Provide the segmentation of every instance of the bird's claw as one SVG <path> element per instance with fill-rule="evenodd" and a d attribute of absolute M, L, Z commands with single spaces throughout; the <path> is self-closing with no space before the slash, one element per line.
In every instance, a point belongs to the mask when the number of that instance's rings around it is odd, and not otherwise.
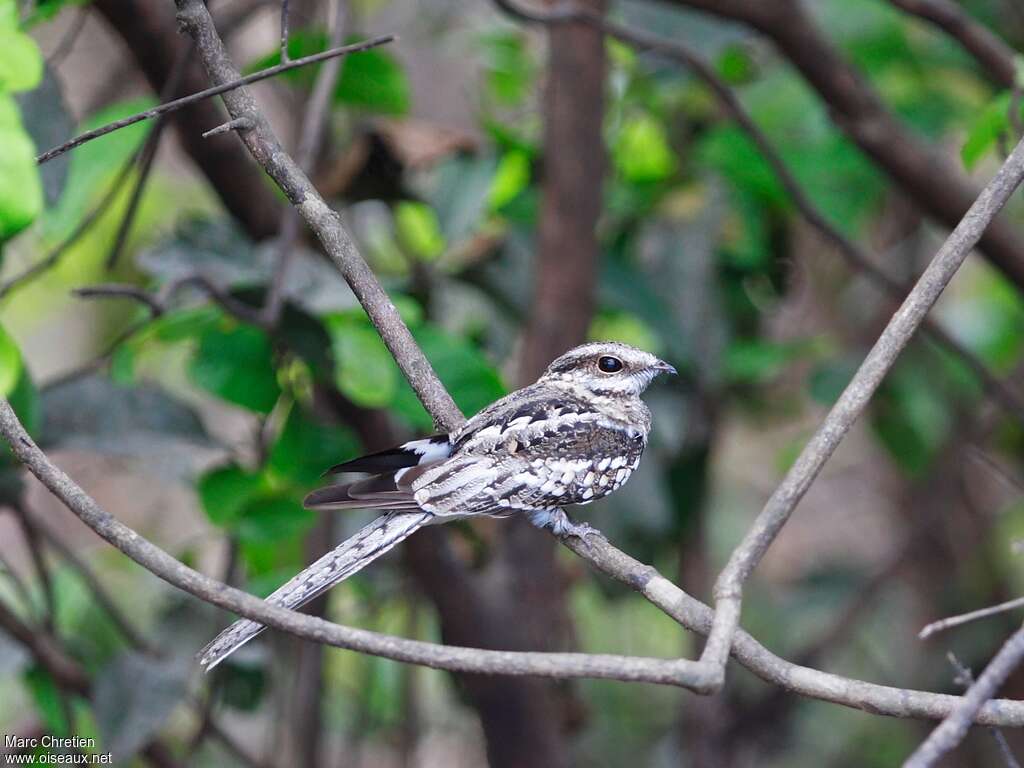
<path fill-rule="evenodd" d="M 605 539 L 604 535 L 597 529 L 585 522 L 579 523 L 574 522 L 567 517 L 563 520 L 552 524 L 552 529 L 556 536 L 562 537 L 571 536 L 587 541 L 592 535 L 600 539 Z"/>

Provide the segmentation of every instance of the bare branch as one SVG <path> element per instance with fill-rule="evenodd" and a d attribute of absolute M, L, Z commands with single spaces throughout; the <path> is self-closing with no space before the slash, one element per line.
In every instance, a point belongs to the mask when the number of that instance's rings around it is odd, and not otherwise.
<path fill-rule="evenodd" d="M 1020 628 L 1008 639 L 977 680 L 958 703 L 955 708 L 903 764 L 904 768 L 927 768 L 933 765 L 962 741 L 981 708 L 990 701 L 1007 678 L 1020 664 L 1024 656 L 1024 628 Z"/>
<path fill-rule="evenodd" d="M 923 640 L 939 632 L 971 622 L 1010 611 L 1024 606 L 1024 598 L 1018 598 L 1003 603 L 936 621 L 925 626 L 919 633 L 918 637 Z"/>
<path fill-rule="evenodd" d="M 989 730 L 992 735 L 1007 768 L 1021 768 L 1012 751 L 1001 729 L 989 726 Z M 976 681 L 970 668 L 960 662 L 953 652 L 948 652 L 947 657 L 956 672 L 955 682 L 968 689 Z"/>
<path fill-rule="evenodd" d="M 952 0 L 889 0 L 890 4 L 937 27 L 959 42 L 978 62 L 994 81 L 1006 88 L 1013 87 L 1015 80 L 1014 50 L 984 25 L 972 19 L 968 13 Z"/>
<path fill-rule="evenodd" d="M 289 61 L 288 45 L 289 39 L 290 5 L 289 0 L 281 0 L 280 62 L 284 63 Z"/>
<path fill-rule="evenodd" d="M 255 159 L 279 186 L 321 241 L 325 249 L 348 283 L 415 392 L 438 427 L 451 430 L 465 419 L 443 386 L 402 320 L 396 308 L 360 254 L 356 245 L 343 226 L 337 213 L 330 208 L 292 158 L 286 153 L 248 90 L 236 87 L 225 91 L 224 102 L 232 118 L 249 117 L 256 128 L 239 136 Z M 213 83 L 236 83 L 240 78 L 219 37 L 205 4 L 200 0 L 176 0 L 179 21 L 196 42 L 200 55 Z"/>
<path fill-rule="evenodd" d="M 0 432 L 21 462 L 56 496 L 95 533 L 143 567 L 174 586 L 206 602 L 306 639 L 409 663 L 454 671 L 563 678 L 588 677 L 677 685 L 695 662 L 603 655 L 490 651 L 444 646 L 335 625 L 316 618 L 277 607 L 190 569 L 111 516 L 42 453 L 25 431 L 6 399 L 0 399 Z M 875 685 L 795 665 L 777 657 L 741 629 L 732 648 L 737 660 L 763 679 L 798 694 L 888 716 L 936 719 L 947 716 L 962 699 L 958 697 Z M 562 543 L 607 575 L 627 584 L 686 628 L 705 635 L 710 631 L 713 615 L 712 609 L 685 593 L 651 567 L 642 564 L 600 538 L 584 541 L 569 537 Z M 988 702 L 976 712 L 976 722 L 987 725 L 1024 726 L 1024 702 L 1001 700 Z"/>
<path fill-rule="evenodd" d="M 251 121 L 247 118 L 241 118 L 230 120 L 214 128 L 204 132 L 202 138 L 210 138 L 234 131 L 246 131 L 250 130 L 254 127 Z"/>
<path fill-rule="evenodd" d="M 36 158 L 38 164 L 42 164 L 82 144 L 127 126 L 177 110 L 199 101 L 237 89 L 249 84 L 273 77 L 296 68 L 310 65 L 336 57 L 367 50 L 393 41 L 397 38 L 393 34 L 376 37 L 351 45 L 325 51 L 271 67 L 243 77 L 239 75 L 228 81 L 202 91 L 160 105 L 87 132 L 45 152 Z"/>
<path fill-rule="evenodd" d="M 873 87 L 825 35 L 816 22 L 808 4 L 795 0 L 778 0 L 768 3 L 757 0 L 669 0 L 673 5 L 699 9 L 724 18 L 748 24 L 768 37 L 826 103 L 831 119 L 869 157 L 895 181 L 929 215 L 953 228 L 966 213 L 979 192 L 958 166 L 909 131 L 891 112 Z M 984 232 L 979 247 L 983 254 L 1019 288 L 1024 288 L 1024 249 L 1018 232 L 1004 220 L 996 219 Z"/>
<path fill-rule="evenodd" d="M 588 677 L 680 685 L 697 662 L 600 654 L 511 652 L 452 647 L 394 637 L 329 623 L 319 618 L 281 608 L 201 574 L 181 563 L 106 512 L 70 478 L 51 463 L 25 431 L 6 399 L 0 399 L 0 430 L 15 454 L 44 485 L 98 535 L 146 569 L 176 587 L 212 604 L 264 624 L 316 642 L 434 668 L 485 674 L 527 675 L 565 679 Z"/>
<path fill-rule="evenodd" d="M 297 164 L 305 174 L 311 173 L 322 145 L 324 133 L 330 112 L 331 101 L 340 71 L 341 60 L 335 59 L 326 63 L 319 72 L 300 123 L 300 135 L 296 157 Z M 300 229 L 301 220 L 297 210 L 292 206 L 285 212 L 278 238 L 276 265 L 261 315 L 265 326 L 276 327 L 284 302 L 284 291 L 287 273 Z M 340 46 L 345 38 L 346 18 L 345 3 L 339 0 L 332 3 L 334 18 L 330 46 Z M 282 6 L 282 15 L 287 14 L 286 6 Z"/>
<path fill-rule="evenodd" d="M 71 290 L 74 296 L 85 299 L 94 298 L 118 298 L 129 299 L 143 304 L 149 309 L 152 316 L 156 317 L 162 315 L 166 309 L 165 304 L 145 290 L 133 285 L 110 284 L 83 287 Z"/>
<path fill-rule="evenodd" d="M 837 446 L 866 407 L 870 399 L 937 299 L 979 239 L 982 233 L 1024 179 L 1024 145 L 1022 141 L 982 192 L 960 223 L 949 236 L 900 308 L 894 315 L 848 385 L 815 434 L 805 447 L 740 544 L 734 551 L 716 583 L 716 614 L 715 625 L 701 658 L 723 671 L 731 640 L 739 621 L 743 585 Z"/>

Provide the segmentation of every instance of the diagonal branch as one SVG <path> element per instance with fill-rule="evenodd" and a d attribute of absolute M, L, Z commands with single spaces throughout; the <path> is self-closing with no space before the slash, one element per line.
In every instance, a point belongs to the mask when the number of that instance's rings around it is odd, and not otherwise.
<path fill-rule="evenodd" d="M 394 305 L 360 254 L 356 245 L 342 224 L 339 215 L 329 207 L 294 160 L 286 153 L 252 96 L 245 87 L 225 86 L 237 83 L 241 78 L 216 31 L 212 18 L 202 0 L 176 0 L 179 22 L 196 43 L 201 58 L 213 83 L 224 90 L 224 103 L 233 119 L 248 118 L 255 127 L 239 136 L 256 160 L 279 186 L 320 240 L 326 251 L 348 283 L 415 392 L 438 427 L 450 430 L 464 421 L 464 417 L 441 383 L 399 315 Z"/>
<path fill-rule="evenodd" d="M 767 36 L 824 101 L 835 124 L 927 214 L 951 228 L 967 213 L 979 191 L 954 163 L 914 135 L 894 116 L 873 87 L 824 34 L 814 19 L 809 4 L 796 0 L 667 0 L 671 5 L 698 9 L 723 18 L 745 23 Z M 1007 221 L 996 219 L 985 231 L 980 242 L 980 251 L 1019 289 L 1024 287 L 1024 249 L 1019 235 Z"/>
<path fill-rule="evenodd" d="M 1011 47 L 980 22 L 974 20 L 965 10 L 952 0 L 889 0 L 890 4 L 937 27 L 959 42 L 962 47 L 972 55 L 994 81 L 1006 88 L 1013 88 L 1016 79 L 1015 52 Z"/>
<path fill-rule="evenodd" d="M 154 107 L 89 131 L 43 153 L 36 158 L 38 164 L 42 164 L 66 152 L 94 139 L 139 122 L 173 112 L 205 99 L 241 88 L 246 85 L 277 76 L 290 70 L 324 61 L 336 57 L 367 50 L 391 42 L 396 39 L 394 35 L 383 35 L 354 44 L 332 49 L 274 66 L 243 77 L 239 74 L 229 80 L 207 89 Z"/>
<path fill-rule="evenodd" d="M 927 768 L 933 765 L 962 741 L 981 707 L 990 701 L 1009 675 L 1024 661 L 1024 628 L 1020 628 L 1009 638 L 976 681 L 971 686 L 956 707 L 903 764 L 904 768 Z"/>
<path fill-rule="evenodd" d="M 856 373 L 815 434 L 805 447 L 742 541 L 732 554 L 715 587 L 716 607 L 715 623 L 701 658 L 723 672 L 730 645 L 739 622 L 743 585 L 835 449 L 866 407 L 873 394 L 923 321 L 927 313 L 980 238 L 985 229 L 1024 179 L 1024 145 L 1022 141 L 982 192 L 960 223 L 949 236 L 902 305 L 890 321 Z"/>

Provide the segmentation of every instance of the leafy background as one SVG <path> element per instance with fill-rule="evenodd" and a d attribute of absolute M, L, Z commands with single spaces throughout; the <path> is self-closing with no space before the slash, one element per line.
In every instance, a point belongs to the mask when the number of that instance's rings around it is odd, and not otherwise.
<path fill-rule="evenodd" d="M 159 318 L 132 301 L 76 299 L 72 288 L 116 281 L 156 290 L 198 269 L 241 301 L 258 307 L 275 270 L 275 243 L 253 241 L 167 136 L 134 209 L 135 158 L 154 125 L 138 123 L 37 168 L 33 156 L 69 136 L 152 105 L 156 98 L 87 5 L 50 0 L 26 7 L 0 2 L 0 284 L 56 252 L 51 268 L 0 296 L 0 389 L 45 448 L 113 512 L 191 564 L 265 595 L 305 564 L 313 535 L 341 538 L 364 520 L 359 514 L 324 522 L 300 506 L 325 467 L 358 454 L 366 438 L 331 405 L 375 413 L 398 438 L 430 431 L 428 418 L 343 281 L 308 240 L 295 247 L 281 327 L 273 334 L 238 320 L 192 287 L 176 290 Z M 603 183 L 598 304 L 589 335 L 636 343 L 673 361 L 683 375 L 650 391 L 656 429 L 645 464 L 625 491 L 585 511 L 613 542 L 707 599 L 711 578 L 874 340 L 893 306 L 842 264 L 803 222 L 764 159 L 697 80 L 670 63 L 608 41 L 607 101 L 603 129 L 610 166 Z M 460 408 L 471 414 L 509 390 L 530 305 L 543 169 L 544 35 L 509 22 L 482 2 L 351 2 L 350 36 L 397 31 L 401 42 L 346 59 L 331 104 L 327 146 L 313 175 L 345 220 Z M 1019 617 L 998 618 L 922 644 L 914 635 L 927 620 L 1018 595 L 1024 579 L 1014 544 L 1024 533 L 1024 431 L 990 404 L 962 362 L 926 343 L 913 344 L 771 552 L 749 590 L 743 624 L 774 652 L 842 674 L 894 685 L 955 692 L 947 651 L 979 670 Z M 195 728 L 208 707 L 248 750 L 276 766 L 292 760 L 295 642 L 276 636 L 247 648 L 209 680 L 200 679 L 190 658 L 225 618 L 168 589 L 86 535 L 59 505 L 22 476 L 6 451 L 0 454 L 0 506 L 30 509 L 87 561 L 158 654 L 131 646 L 69 561 L 49 552 L 49 585 L 39 580 L 13 513 L 2 516 L 0 599 L 32 626 L 45 622 L 96 682 L 89 698 L 71 695 L 0 632 L 0 731 L 91 735 L 122 764 L 152 759 L 145 746 L 158 736 L 188 765 L 235 765 L 239 757 Z M 927 727 L 786 696 L 736 670 L 726 694 L 708 701 L 674 690 L 596 681 L 575 684 L 567 698 L 574 765 L 892 766 L 918 742 Z M 830 121 L 828 110 L 771 46 L 743 28 L 654 5 L 623 1 L 612 8 L 617 18 L 694 45 L 736 91 L 819 210 L 901 280 L 918 272 L 943 236 Z M 905 123 L 981 180 L 989 177 L 1012 135 L 1011 93 L 994 86 L 955 43 L 877 0 L 815 3 L 815 17 Z M 479 765 L 486 750 L 477 715 L 457 683 L 441 673 L 333 650 L 324 655 L 322 700 L 325 765 Z M 576 646 L 589 651 L 672 656 L 700 649 L 643 601 L 563 556 Z M 1000 377 L 1019 380 L 1024 314 L 1020 292 L 981 259 L 971 259 L 934 314 Z M 347 624 L 439 641 L 438 620 L 397 556 L 332 591 L 327 614 Z M 262 7 L 230 41 L 234 56 L 249 72 L 278 62 L 276 11 Z M 317 75 L 312 66 L 256 88 L 285 133 Z M 288 53 L 295 57 L 324 49 L 328 35 L 315 3 L 297 13 Z M 1024 24 L 1006 3 L 972 0 L 963 7 L 1019 46 Z M 466 560 L 485 562 L 495 527 L 487 522 L 451 534 Z M 991 739 L 978 732 L 961 747 L 957 764 L 995 764 Z M 129 211 L 131 224 L 117 265 L 105 267 Z M 1007 216 L 1023 227 L 1019 195 Z M 1019 676 L 1004 695 L 1024 694 Z"/>

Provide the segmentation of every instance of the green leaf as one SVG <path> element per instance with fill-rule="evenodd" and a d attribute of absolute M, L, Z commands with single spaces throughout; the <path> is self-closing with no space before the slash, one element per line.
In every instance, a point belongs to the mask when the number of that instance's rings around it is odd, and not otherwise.
<path fill-rule="evenodd" d="M 238 520 L 244 507 L 259 494 L 267 490 L 267 485 L 262 475 L 249 472 L 233 463 L 209 470 L 198 481 L 197 490 L 202 508 L 211 522 L 219 526 L 231 526 Z"/>
<path fill-rule="evenodd" d="M 292 406 L 284 426 L 271 450 L 268 466 L 272 471 L 301 487 L 306 487 L 316 482 L 327 468 L 355 454 L 359 448 L 358 440 L 348 431 L 316 422 L 305 410 L 296 404 Z"/>
<path fill-rule="evenodd" d="M 392 54 L 378 48 L 345 56 L 334 96 L 338 102 L 352 106 L 361 107 L 374 112 L 393 115 L 405 115 L 409 110 L 411 102 L 410 87 L 404 71 L 398 61 Z M 360 38 L 352 36 L 347 42 L 358 42 Z"/>
<path fill-rule="evenodd" d="M 40 719 L 45 727 L 47 732 L 57 736 L 66 736 L 70 730 L 70 725 L 67 721 L 63 705 L 64 695 L 59 689 L 56 683 L 49 673 L 39 666 L 33 666 L 23 674 L 22 678 L 31 695 Z"/>
<path fill-rule="evenodd" d="M 829 406 L 836 402 L 841 394 L 852 378 L 857 368 L 858 364 L 856 360 L 848 359 L 841 359 L 826 362 L 813 369 L 808 380 L 808 387 L 809 393 L 814 400 L 822 405 Z"/>
<path fill-rule="evenodd" d="M 270 342 L 262 331 L 252 326 L 223 323 L 216 327 L 209 328 L 201 335 L 198 347 L 188 367 L 189 376 L 195 384 L 226 401 L 258 413 L 267 414 L 272 410 L 281 392 L 278 382 Z"/>
<path fill-rule="evenodd" d="M 467 414 L 475 413 L 504 395 L 506 391 L 496 370 L 479 350 L 468 342 L 445 333 L 436 327 L 426 326 L 414 330 L 413 335 L 458 406 Z M 415 394 L 403 377 L 393 404 L 395 412 L 418 429 L 430 429 L 433 422 L 423 408 Z"/>
<path fill-rule="evenodd" d="M 883 445 L 898 464 L 911 476 L 920 476 L 925 472 L 944 444 L 953 420 L 952 409 L 940 394 L 935 374 L 919 367 L 905 363 L 896 367 L 880 388 L 872 401 L 871 426 Z"/>
<path fill-rule="evenodd" d="M 368 408 L 385 407 L 391 403 L 398 389 L 399 370 L 377 333 L 364 319 L 344 315 L 328 318 L 327 322 L 335 361 L 335 381 L 339 389 L 355 403 Z"/>
<path fill-rule="evenodd" d="M 66 182 L 58 204 L 47 209 L 41 221 L 46 237 L 56 240 L 66 237 L 86 213 L 106 192 L 117 175 L 151 130 L 151 121 L 142 121 L 86 143 L 70 154 L 70 165 Z M 156 102 L 151 98 L 141 98 L 116 103 L 94 113 L 76 129 L 76 133 L 81 133 L 154 106 Z"/>
<path fill-rule="evenodd" d="M 21 354 L 17 345 L 0 324 L 0 396 L 6 398 L 13 391 L 21 376 L 23 367 Z"/>
<path fill-rule="evenodd" d="M 527 36 L 520 31 L 515 30 L 492 33 L 480 37 L 480 45 L 485 60 L 484 73 L 484 85 L 487 93 L 495 103 L 505 106 L 514 106 L 522 103 L 531 91 L 538 67 L 530 53 Z"/>
<path fill-rule="evenodd" d="M 34 89 L 41 80 L 43 71 L 43 60 L 37 45 L 32 38 L 18 29 L 16 11 L 13 17 L 5 7 L 0 13 L 0 94 Z M 13 0 L 0 0 L 0 5 L 9 7 L 14 5 Z"/>
<path fill-rule="evenodd" d="M 1000 136 L 1008 135 L 1011 131 L 1009 117 L 1011 94 L 1008 90 L 994 98 L 981 112 L 968 129 L 968 134 L 961 149 L 961 159 L 968 170 L 972 169 L 982 157 L 994 148 Z"/>
<path fill-rule="evenodd" d="M 759 339 L 741 339 L 733 342 L 726 351 L 725 370 L 728 377 L 733 383 L 765 383 L 781 373 L 787 365 L 806 354 L 811 349 L 806 341 L 777 343 Z"/>
<path fill-rule="evenodd" d="M 613 162 L 626 179 L 634 183 L 653 182 L 664 180 L 673 174 L 676 168 L 676 159 L 660 122 L 648 113 L 630 117 L 625 120 L 615 140 L 612 152 Z"/>
<path fill-rule="evenodd" d="M 712 131 L 700 142 L 696 153 L 703 162 L 719 171 L 737 187 L 751 192 L 761 200 L 777 206 L 784 205 L 787 199 L 783 190 L 771 169 L 746 134 L 734 127 L 730 126 Z"/>
<path fill-rule="evenodd" d="M 655 333 L 642 320 L 631 314 L 624 312 L 603 312 L 592 321 L 588 336 L 591 340 L 600 341 L 619 341 L 657 354 L 661 347 L 660 341 Z"/>
<path fill-rule="evenodd" d="M 22 125 L 18 107 L 12 97 L 0 91 L 0 192 L 0 243 L 27 227 L 43 210 L 43 192 L 41 179 L 35 160 L 35 146 Z"/>
<path fill-rule="evenodd" d="M 307 530 L 316 518 L 316 513 L 303 507 L 299 501 L 289 496 L 280 495 L 258 497 L 245 504 L 238 515 L 234 526 L 240 538 L 247 542 L 277 542 L 290 539 Z"/>
<path fill-rule="evenodd" d="M 531 175 L 530 168 L 530 156 L 522 150 L 512 150 L 507 152 L 502 156 L 492 180 L 488 194 L 488 203 L 491 210 L 499 210 L 518 196 L 529 184 Z"/>
<path fill-rule="evenodd" d="M 442 254 L 447 246 L 445 239 L 441 231 L 437 215 L 431 207 L 423 203 L 411 201 L 402 201 L 395 206 L 395 220 L 396 232 L 400 243 L 414 255 L 425 261 L 432 261 Z"/>
<path fill-rule="evenodd" d="M 720 75 L 731 85 L 740 85 L 751 81 L 756 74 L 756 67 L 749 53 L 745 48 L 737 46 L 729 46 L 722 51 L 717 60 L 716 67 Z"/>

